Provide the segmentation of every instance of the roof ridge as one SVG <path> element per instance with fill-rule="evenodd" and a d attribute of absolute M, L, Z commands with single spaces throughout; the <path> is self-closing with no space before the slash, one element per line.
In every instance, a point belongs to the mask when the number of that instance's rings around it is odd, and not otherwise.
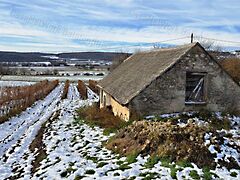
<path fill-rule="evenodd" d="M 173 47 L 165 48 L 161 48 L 146 50 L 137 52 L 133 54 L 134 56 L 134 54 L 149 53 L 162 51 L 175 50 L 189 47 L 190 48 L 196 45 L 197 44 L 199 43 L 197 42 L 193 42 L 195 43 L 191 43 L 177 46 Z"/>

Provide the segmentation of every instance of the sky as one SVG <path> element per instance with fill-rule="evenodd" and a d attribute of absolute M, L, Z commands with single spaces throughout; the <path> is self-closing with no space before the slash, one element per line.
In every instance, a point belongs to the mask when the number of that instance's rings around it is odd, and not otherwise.
<path fill-rule="evenodd" d="M 213 42 L 216 46 L 220 46 L 224 49 L 240 49 L 240 0 L 177 0 L 144 0 L 65 0 L 0 0 L 0 51 L 43 52 L 61 52 L 94 51 L 130 52 L 155 47 L 168 46 L 172 46 L 190 43 L 190 34 L 194 33 L 194 41 L 207 42 Z"/>

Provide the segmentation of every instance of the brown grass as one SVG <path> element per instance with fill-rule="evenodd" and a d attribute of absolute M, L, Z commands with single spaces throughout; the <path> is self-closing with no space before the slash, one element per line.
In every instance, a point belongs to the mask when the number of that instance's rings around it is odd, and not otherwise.
<path fill-rule="evenodd" d="M 30 86 L 18 87 L 5 87 L 1 89 L 0 94 L 0 123 L 4 122 L 9 118 L 18 114 L 25 110 L 28 106 L 29 107 L 35 102 L 45 97 L 57 86 L 59 82 L 57 80 L 53 81 L 49 81 L 45 80 Z"/>
<path fill-rule="evenodd" d="M 99 88 L 97 86 L 97 81 L 91 80 L 89 80 L 89 88 L 94 92 L 97 94 L 99 94 Z"/>
<path fill-rule="evenodd" d="M 106 131 L 110 131 L 112 132 L 124 127 L 130 123 L 122 120 L 118 117 L 113 115 L 112 111 L 106 108 L 99 109 L 96 103 L 94 105 L 82 108 L 77 111 L 79 118 L 91 125 L 96 125 L 98 126 L 106 129 Z"/>
<path fill-rule="evenodd" d="M 80 80 L 78 82 L 78 86 L 77 87 L 80 94 L 82 98 L 83 99 L 85 99 L 83 100 L 87 99 L 87 88 L 84 82 Z"/>
<path fill-rule="evenodd" d="M 203 138 L 207 128 L 203 127 L 199 127 L 191 124 L 183 128 L 176 126 L 178 125 L 171 124 L 171 122 L 153 122 L 139 121 L 125 128 L 120 130 L 118 134 L 110 140 L 108 142 L 106 145 L 107 148 L 112 150 L 117 153 L 124 155 L 129 155 L 135 153 L 146 155 L 146 154 L 155 155 L 159 157 L 168 157 L 172 161 L 178 161 L 185 160 L 189 162 L 194 162 L 200 167 L 206 166 L 213 167 L 215 166 L 214 159 L 213 160 L 214 155 L 212 155 L 204 145 L 204 138 Z"/>
<path fill-rule="evenodd" d="M 67 97 L 69 87 L 70 83 L 70 82 L 68 79 L 65 83 L 62 95 L 61 99 L 66 99 Z"/>
<path fill-rule="evenodd" d="M 226 59 L 221 62 L 221 66 L 232 76 L 235 81 L 239 83 L 240 81 L 240 59 L 236 58 L 232 58 L 230 59 Z"/>

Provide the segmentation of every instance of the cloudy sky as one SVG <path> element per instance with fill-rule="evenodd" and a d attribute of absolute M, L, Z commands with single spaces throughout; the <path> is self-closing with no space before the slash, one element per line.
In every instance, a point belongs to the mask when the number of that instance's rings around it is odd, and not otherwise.
<path fill-rule="evenodd" d="M 227 49 L 240 49 L 240 0 L 203 0 L 199 1 L 191 0 L 170 0 L 166 1 L 154 0 L 61 0 L 0 0 L 0 50 L 9 51 L 29 51 L 52 52 L 87 51 L 132 51 L 148 47 L 166 45 L 176 45 L 190 43 L 190 34 L 193 33 L 198 41 L 214 41 L 216 45 L 220 45 Z M 209 38 L 215 40 L 208 40 L 203 38 Z"/>

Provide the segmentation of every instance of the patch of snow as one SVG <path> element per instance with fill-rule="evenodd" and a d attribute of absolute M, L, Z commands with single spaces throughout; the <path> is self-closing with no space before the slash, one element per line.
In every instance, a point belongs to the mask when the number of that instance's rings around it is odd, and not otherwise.
<path fill-rule="evenodd" d="M 34 84 L 35 82 L 20 81 L 0 81 L 0 87 L 14 87 L 25 86 L 29 86 Z"/>

